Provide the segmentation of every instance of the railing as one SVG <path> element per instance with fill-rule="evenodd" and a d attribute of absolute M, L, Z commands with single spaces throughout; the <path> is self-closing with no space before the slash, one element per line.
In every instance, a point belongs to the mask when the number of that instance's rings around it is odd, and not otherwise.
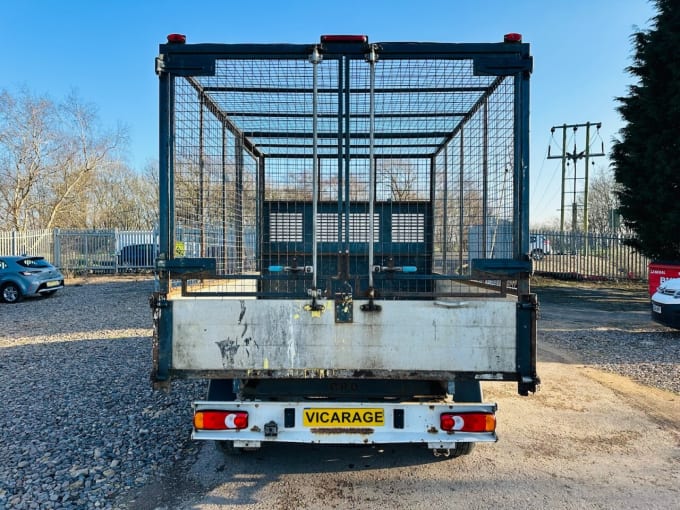
<path fill-rule="evenodd" d="M 648 265 L 650 260 L 625 244 L 627 239 L 621 236 L 588 234 L 567 232 L 532 231 L 531 236 L 534 241 L 532 245 L 534 274 L 556 278 L 574 280 L 618 280 L 625 279 L 646 281 L 648 277 Z M 542 258 L 540 249 L 544 251 Z"/>
<path fill-rule="evenodd" d="M 53 230 L 44 229 L 42 230 L 31 230 L 20 232 L 0 232 L 0 255 L 21 255 L 25 254 L 44 257 L 51 260 L 53 259 Z"/>
<path fill-rule="evenodd" d="M 0 232 L 0 255 L 23 255 L 42 256 L 64 271 L 76 274 L 89 273 L 114 273 L 130 271 L 153 270 L 157 251 L 156 234 L 152 231 L 120 231 L 116 229 L 102 230 L 69 230 L 53 229 L 21 232 Z"/>
<path fill-rule="evenodd" d="M 66 230 L 54 229 L 19 232 L 0 232 L 0 255 L 20 255 L 24 254 L 44 257 L 65 271 L 76 273 L 112 273 L 153 269 L 157 250 L 156 234 L 152 231 L 90 230 Z M 544 247 L 543 256 L 535 252 L 533 263 L 534 275 L 573 280 L 647 280 L 649 260 L 625 244 L 625 238 L 620 236 L 544 231 L 531 231 L 532 238 L 540 240 L 533 243 L 534 248 Z"/>

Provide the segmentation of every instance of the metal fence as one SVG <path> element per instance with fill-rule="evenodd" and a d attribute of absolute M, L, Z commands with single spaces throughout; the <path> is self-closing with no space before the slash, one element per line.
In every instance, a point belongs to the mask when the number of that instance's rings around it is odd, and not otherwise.
<path fill-rule="evenodd" d="M 651 260 L 626 245 L 626 237 L 567 232 L 535 231 L 531 235 L 534 252 L 533 270 L 536 275 L 572 280 L 637 280 L 646 281 L 648 277 L 648 266 Z M 539 248 L 544 254 L 536 252 Z"/>
<path fill-rule="evenodd" d="M 153 269 L 157 250 L 157 234 L 153 231 L 87 230 L 70 230 L 53 229 L 19 232 L 0 232 L 0 255 L 20 255 L 24 254 L 44 257 L 66 272 L 77 273 L 110 273 L 149 270 Z M 537 254 L 533 262 L 534 274 L 556 278 L 575 280 L 647 280 L 650 260 L 626 245 L 624 237 L 566 232 L 532 231 L 531 237 L 541 240 L 539 244 L 532 244 L 544 249 L 543 257 Z M 191 253 L 193 244 L 189 232 L 179 236 L 184 249 Z M 249 254 L 255 244 L 253 233 L 249 232 L 247 248 Z"/>
<path fill-rule="evenodd" d="M 46 257 L 51 260 L 53 253 L 53 243 L 52 230 L 30 230 L 21 232 L 0 232 L 0 255 L 18 255 L 27 254 Z"/>
<path fill-rule="evenodd" d="M 113 273 L 131 271 L 153 270 L 157 250 L 157 237 L 154 231 L 121 231 L 116 229 L 102 230 L 73 230 L 50 229 L 20 232 L 0 232 L 0 255 L 23 255 L 42 256 L 64 271 L 75 274 L 90 273 Z"/>

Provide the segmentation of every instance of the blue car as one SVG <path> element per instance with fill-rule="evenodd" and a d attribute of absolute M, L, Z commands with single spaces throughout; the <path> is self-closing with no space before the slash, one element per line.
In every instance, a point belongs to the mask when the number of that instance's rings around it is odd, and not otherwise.
<path fill-rule="evenodd" d="M 8 303 L 17 303 L 23 298 L 29 296 L 49 296 L 64 287 L 64 277 L 59 270 L 49 263 L 43 257 L 23 256 L 0 256 L 0 301 Z"/>

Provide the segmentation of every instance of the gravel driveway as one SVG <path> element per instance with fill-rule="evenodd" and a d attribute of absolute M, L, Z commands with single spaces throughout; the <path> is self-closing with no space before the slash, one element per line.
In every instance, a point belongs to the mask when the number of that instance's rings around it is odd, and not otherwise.
<path fill-rule="evenodd" d="M 171 393 L 153 392 L 150 385 L 151 315 L 147 301 L 154 284 L 148 277 L 67 282 L 67 287 L 52 297 L 26 300 L 16 305 L 0 304 L 0 394 L 3 412 L 0 416 L 0 509 L 115 508 L 127 492 L 143 486 L 177 462 L 191 463 L 197 446 L 189 441 L 190 401 L 204 394 L 204 382 L 176 382 Z"/>
<path fill-rule="evenodd" d="M 541 346 L 554 347 L 562 351 L 571 360 L 610 372 L 630 377 L 638 382 L 658 388 L 680 393 L 680 331 L 664 327 L 651 320 L 649 297 L 646 284 L 622 284 L 618 286 L 603 284 L 574 283 L 566 284 L 542 279 L 532 289 L 539 294 L 540 308 L 538 325 L 539 333 L 539 360 L 542 353 Z"/>
<path fill-rule="evenodd" d="M 152 290 L 151 278 L 111 278 L 72 281 L 52 298 L 28 300 L 16 305 L 0 305 L 0 383 L 3 412 L 0 416 L 0 509 L 97 508 L 124 508 L 134 497 L 138 508 L 140 489 L 172 470 L 188 471 L 196 467 L 199 446 L 189 441 L 191 417 L 189 403 L 206 392 L 204 382 L 175 381 L 171 393 L 153 392 L 150 387 L 151 318 L 147 300 Z M 549 350 L 540 351 L 539 357 L 565 356 L 631 377 L 648 384 L 680 393 L 680 333 L 656 326 L 647 319 L 646 300 L 639 290 L 628 296 L 602 299 L 602 294 L 585 290 L 575 299 L 568 300 L 563 289 L 540 288 L 543 305 L 539 324 L 540 340 Z"/>

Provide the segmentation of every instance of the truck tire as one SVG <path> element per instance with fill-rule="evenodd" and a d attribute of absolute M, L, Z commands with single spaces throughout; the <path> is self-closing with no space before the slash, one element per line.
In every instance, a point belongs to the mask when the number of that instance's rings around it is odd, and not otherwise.
<path fill-rule="evenodd" d="M 475 443 L 465 442 L 457 442 L 455 448 L 450 450 L 450 458 L 456 458 L 461 456 L 468 455 L 474 450 Z"/>
<path fill-rule="evenodd" d="M 208 384 L 207 401 L 231 401 L 236 400 L 236 395 L 233 390 L 233 379 L 211 379 Z"/>
<path fill-rule="evenodd" d="M 231 456 L 237 456 L 243 454 L 243 448 L 234 447 L 233 441 L 215 441 L 215 445 L 218 451 L 224 455 Z"/>

